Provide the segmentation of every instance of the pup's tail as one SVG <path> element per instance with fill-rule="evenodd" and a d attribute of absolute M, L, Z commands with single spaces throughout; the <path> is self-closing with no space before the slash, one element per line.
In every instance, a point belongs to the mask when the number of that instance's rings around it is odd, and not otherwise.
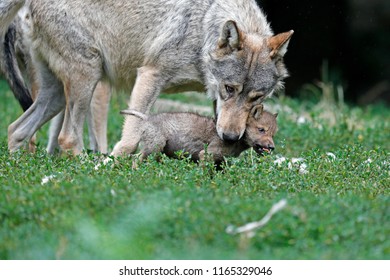
<path fill-rule="evenodd" d="M 9 26 L 15 17 L 20 8 L 25 4 L 25 0 L 1 0 L 0 3 L 0 33 L 1 37 L 3 37 Z"/>
<path fill-rule="evenodd" d="M 135 110 L 129 109 L 124 110 L 120 111 L 121 114 L 128 115 L 132 115 L 137 117 L 143 120 L 147 120 L 148 116 L 147 115 Z"/>
<path fill-rule="evenodd" d="M 4 73 L 4 75 L 15 97 L 18 101 L 24 111 L 26 111 L 33 103 L 30 91 L 26 85 L 17 62 L 15 45 L 16 39 L 16 28 L 13 22 L 9 27 L 5 35 L 2 46 L 0 46 L 1 67 Z"/>

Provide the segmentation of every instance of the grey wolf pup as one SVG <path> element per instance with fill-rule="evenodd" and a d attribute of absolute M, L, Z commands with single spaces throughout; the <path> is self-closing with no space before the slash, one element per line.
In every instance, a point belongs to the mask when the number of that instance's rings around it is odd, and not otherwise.
<path fill-rule="evenodd" d="M 107 80 L 117 88 L 133 89 L 128 108 L 147 114 L 161 91 L 175 92 L 190 89 L 206 90 L 211 99 L 216 100 L 216 129 L 220 138 L 229 141 L 237 141 L 244 135 L 247 118 L 252 107 L 260 103 L 282 85 L 282 81 L 287 75 L 283 60 L 293 31 L 274 35 L 263 13 L 254 0 L 146 0 L 142 1 L 120 0 L 97 1 L 93 0 L 28 0 L 24 1 L 2 0 L 0 7 L 0 28 L 7 27 L 23 3 L 31 13 L 31 54 L 39 85 L 39 94 L 32 106 L 17 120 L 9 126 L 8 146 L 11 151 L 18 149 L 24 142 L 29 140 L 38 128 L 65 108 L 65 119 L 58 139 L 60 147 L 79 155 L 84 147 L 82 137 L 83 123 L 86 117 L 95 87 L 100 80 Z M 113 156 L 133 153 L 137 148 L 140 138 L 139 125 L 140 119 L 134 116 L 126 116 L 121 139 L 114 148 Z"/>
<path fill-rule="evenodd" d="M 175 157 L 177 151 L 181 151 L 190 156 L 193 161 L 204 160 L 205 154 L 205 148 L 207 145 L 207 153 L 212 155 L 214 160 L 217 164 L 221 163 L 225 156 L 237 157 L 245 150 L 251 147 L 259 154 L 272 151 L 275 147 L 273 138 L 277 130 L 277 124 L 276 119 L 277 115 L 263 110 L 263 105 L 260 104 L 253 107 L 246 122 L 246 129 L 242 138 L 235 142 L 228 142 L 221 140 L 217 133 L 214 119 L 193 113 L 162 113 L 148 116 L 133 110 L 124 110 L 120 113 L 136 116 L 142 120 L 140 124 L 141 140 L 141 161 L 151 154 L 162 152 L 170 157 Z"/>
<path fill-rule="evenodd" d="M 26 8 L 22 8 L 6 32 L 4 38 L 0 38 L 0 70 L 4 75 L 15 97 L 24 111 L 28 109 L 36 98 L 38 93 L 38 84 L 35 77 L 36 68 L 35 70 L 30 54 L 30 43 L 27 36 L 31 31 L 31 16 L 29 12 Z M 100 82 L 96 87 L 92 100 L 91 107 L 87 115 L 90 149 L 97 152 L 107 153 L 107 118 L 110 95 L 110 88 L 107 84 Z M 51 154 L 59 149 L 58 138 L 63 122 L 64 113 L 62 110 L 51 122 L 49 132 L 49 141 L 47 147 L 47 152 Z M 29 143 L 29 151 L 34 152 L 36 148 L 36 139 L 34 135 Z"/>

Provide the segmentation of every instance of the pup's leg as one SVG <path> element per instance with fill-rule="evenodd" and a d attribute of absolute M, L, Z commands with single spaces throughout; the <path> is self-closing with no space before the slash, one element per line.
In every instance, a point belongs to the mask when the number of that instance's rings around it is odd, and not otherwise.
<path fill-rule="evenodd" d="M 40 85 L 39 88 L 39 93 L 33 105 L 18 119 L 9 126 L 8 131 L 8 147 L 11 152 L 16 150 L 29 140 L 40 127 L 63 109 L 65 105 L 65 98 L 63 92 L 63 86 L 53 73 L 49 70 L 45 64 L 37 62 L 37 77 Z"/>
<path fill-rule="evenodd" d="M 91 107 L 87 117 L 90 146 L 91 149 L 96 152 L 107 153 L 108 148 L 107 141 L 107 120 L 108 116 L 109 104 L 111 93 L 111 89 L 108 83 L 103 82 L 99 82 L 96 87 L 93 96 L 91 103 Z"/>
<path fill-rule="evenodd" d="M 155 159 L 159 161 L 160 159 L 160 154 L 163 150 L 165 145 L 165 142 L 161 142 L 159 143 L 153 142 L 154 146 L 145 146 L 150 144 L 146 144 L 143 141 L 143 146 L 144 144 L 146 145 L 142 147 L 140 155 L 138 159 L 139 162 L 142 162 L 152 154 L 155 154 Z M 135 169 L 139 168 L 138 167 L 136 160 L 133 160 L 132 168 Z"/>
<path fill-rule="evenodd" d="M 141 160 L 145 159 L 146 158 L 150 155 L 154 153 L 156 154 L 161 153 L 166 145 L 166 139 L 159 132 L 158 128 L 154 128 L 152 134 L 148 135 L 148 137 L 143 137 L 142 141 Z"/>
<path fill-rule="evenodd" d="M 214 162 L 218 162 L 223 160 L 223 151 L 221 147 L 218 142 L 220 142 L 219 140 L 215 142 L 212 141 L 207 148 L 207 153 L 209 155 L 211 155 Z M 206 151 L 204 150 L 203 150 L 199 152 L 199 158 L 200 162 L 204 161 L 206 156 Z"/>
<path fill-rule="evenodd" d="M 48 144 L 46 149 L 49 154 L 53 154 L 58 150 L 60 149 L 58 142 L 58 138 L 63 125 L 64 117 L 64 111 L 61 111 L 60 113 L 51 120 L 49 130 L 49 139 Z"/>
<path fill-rule="evenodd" d="M 154 125 L 147 122 L 147 120 L 141 120 L 140 125 L 141 129 L 139 130 L 141 135 L 140 140 L 142 146 L 141 149 L 139 158 L 134 158 L 132 167 L 135 169 L 138 167 L 137 162 L 141 162 L 149 156 L 155 152 L 158 160 L 158 154 L 163 151 L 163 150 L 166 145 L 167 139 L 165 139 L 159 127 L 154 126 Z"/>
<path fill-rule="evenodd" d="M 159 69 L 152 67 L 145 66 L 138 69 L 137 78 L 132 93 L 129 105 L 129 108 L 147 114 L 150 110 L 162 88 L 164 81 L 161 76 Z M 137 117 L 129 115 L 126 116 L 122 132 L 122 138 L 115 146 L 112 155 L 115 156 L 128 155 L 134 153 L 140 140 L 140 133 L 139 128 L 141 120 Z"/>

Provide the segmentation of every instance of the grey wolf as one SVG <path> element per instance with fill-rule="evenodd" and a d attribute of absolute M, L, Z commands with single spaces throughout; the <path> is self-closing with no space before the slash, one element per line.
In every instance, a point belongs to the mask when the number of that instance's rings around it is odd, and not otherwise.
<path fill-rule="evenodd" d="M 194 161 L 204 160 L 205 156 L 205 147 L 207 147 L 207 153 L 212 155 L 215 162 L 220 164 L 225 156 L 237 157 L 245 150 L 251 147 L 259 154 L 272 151 L 275 147 L 273 138 L 277 130 L 277 124 L 276 119 L 277 115 L 263 110 L 263 105 L 260 104 L 253 107 L 246 122 L 246 128 L 243 137 L 239 140 L 235 142 L 229 142 L 221 140 L 217 133 L 215 120 L 209 117 L 202 116 L 194 113 L 162 113 L 148 116 L 139 112 L 132 110 L 124 110 L 120 112 L 123 114 L 132 115 L 141 119 L 140 127 L 141 137 L 141 161 L 150 155 L 162 152 L 170 157 L 175 157 L 178 151 L 182 151 Z"/>
<path fill-rule="evenodd" d="M 115 0 L 100 1 L 92 0 L 26 0 L 25 5 L 31 13 L 31 57 L 36 68 L 39 93 L 33 105 L 17 120 L 9 126 L 8 146 L 11 151 L 16 150 L 35 133 L 38 128 L 65 108 L 65 118 L 58 140 L 62 149 L 72 151 L 75 155 L 83 150 L 82 129 L 96 85 L 100 80 L 107 80 L 117 88 L 133 89 L 128 108 L 147 114 L 161 91 L 173 91 L 189 89 L 206 90 L 211 99 L 216 101 L 216 129 L 220 138 L 229 141 L 237 141 L 244 135 L 247 118 L 252 107 L 260 103 L 280 87 L 287 74 L 283 61 L 293 31 L 274 35 L 263 13 L 253 0 L 147 0 L 143 1 Z M 134 116 L 126 116 L 121 139 L 115 146 L 112 154 L 115 156 L 134 153 L 140 140 L 139 125 L 140 119 Z M 3 0 L 0 9 L 1 28 L 8 25 L 24 1 Z"/>
<path fill-rule="evenodd" d="M 27 36 L 31 31 L 31 15 L 27 9 L 21 9 L 6 32 L 4 37 L 0 42 L 0 70 L 4 75 L 11 89 L 23 110 L 25 111 L 30 107 L 37 96 L 39 86 L 36 80 L 35 75 L 36 70 L 34 67 L 30 54 L 30 43 Z M 110 87 L 105 83 L 100 82 L 96 87 L 92 100 L 91 107 L 87 115 L 90 149 L 97 152 L 107 153 L 107 118 L 110 95 Z M 49 132 L 49 141 L 47 147 L 47 152 L 51 154 L 59 149 L 58 140 L 58 136 L 62 127 L 64 116 L 63 110 L 51 122 Z M 29 143 L 29 150 L 34 153 L 36 146 L 36 140 L 34 135 Z"/>

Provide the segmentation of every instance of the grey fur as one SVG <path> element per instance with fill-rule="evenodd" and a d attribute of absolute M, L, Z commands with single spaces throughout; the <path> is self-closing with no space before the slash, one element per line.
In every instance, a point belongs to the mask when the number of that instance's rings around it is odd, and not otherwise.
<path fill-rule="evenodd" d="M 15 15 L 20 8 L 24 5 L 25 1 L 26 0 L 3 0 L 1 1 L 0 2 L 0 36 L 3 37 L 5 33 L 8 29 L 8 27 L 14 19 Z"/>
<path fill-rule="evenodd" d="M 25 8 L 20 10 L 17 16 L 7 30 L 4 37 L 0 42 L 0 70 L 4 75 L 14 95 L 25 112 L 32 104 L 37 94 L 38 87 L 35 75 L 36 71 L 30 53 L 31 44 L 29 37 L 32 28 L 31 21 L 31 16 L 29 10 Z M 107 137 L 106 133 L 107 123 L 108 102 L 110 98 L 110 90 L 108 86 L 103 84 L 99 84 L 95 90 L 90 110 L 87 117 L 90 147 L 91 150 L 104 153 L 107 153 Z M 49 132 L 49 141 L 47 147 L 47 152 L 51 154 L 59 150 L 58 139 L 63 123 L 64 115 L 63 110 L 51 121 Z M 34 152 L 36 145 L 34 136 L 29 143 L 29 150 Z"/>
<path fill-rule="evenodd" d="M 20 48 L 17 47 L 17 38 L 19 38 L 19 30 L 17 26 L 18 21 L 11 25 L 5 35 L 3 40 L 0 40 L 0 70 L 4 75 L 15 97 L 18 101 L 20 105 L 23 109 L 25 111 L 31 106 L 33 102 L 30 91 L 28 87 L 25 83 L 24 79 L 18 65 L 17 57 L 19 56 L 23 62 L 20 64 L 25 65 L 26 58 L 22 55 L 18 55 Z"/>
<path fill-rule="evenodd" d="M 274 37 L 264 15 L 253 0 L 146 0 L 142 1 L 124 0 L 97 1 L 93 0 L 27 0 L 26 5 L 32 16 L 32 58 L 37 68 L 40 94 L 28 111 L 9 127 L 9 149 L 13 151 L 18 148 L 43 124 L 66 106 L 64 124 L 59 137 L 60 146 L 77 154 L 83 150 L 82 127 L 97 81 L 107 79 L 118 88 L 130 89 L 134 83 L 129 108 L 148 113 L 159 93 L 164 90 L 170 90 L 181 84 L 203 84 L 211 98 L 217 101 L 217 119 L 216 128 L 220 138 L 234 140 L 241 138 L 245 130 L 245 123 L 251 107 L 260 102 L 278 88 L 287 73 L 282 62 L 282 58 L 292 33 L 282 35 L 283 40 L 269 40 Z M 113 156 L 135 152 L 140 138 L 138 117 L 128 116 L 125 120 L 121 141 L 114 147 Z M 4 4 L 4 9 L 0 11 L 0 23 L 6 23 L 15 9 Z M 226 88 L 234 88 L 229 94 Z M 282 45 L 273 43 L 283 41 Z M 218 44 L 225 41 L 230 44 Z M 63 84 L 65 91 L 59 87 Z"/>
<path fill-rule="evenodd" d="M 126 110 L 124 110 L 120 111 L 121 114 L 126 115 L 133 115 L 143 120 L 147 120 L 148 119 L 148 115 L 142 113 L 134 110 L 128 109 Z"/>
<path fill-rule="evenodd" d="M 219 163 L 227 156 L 237 157 L 246 149 L 253 147 L 257 153 L 261 154 L 265 151 L 270 151 L 274 149 L 273 137 L 277 130 L 276 115 L 263 110 L 262 105 L 257 105 L 252 110 L 248 118 L 246 130 L 242 139 L 235 142 L 230 142 L 222 141 L 218 136 L 215 125 L 215 120 L 211 118 L 192 113 L 163 113 L 147 116 L 134 110 L 123 110 L 121 113 L 135 116 L 141 119 L 141 160 L 149 156 L 150 154 L 162 152 L 170 157 L 175 157 L 177 151 L 182 151 L 194 161 L 203 160 L 205 155 L 205 148 L 207 145 L 207 152 L 212 155 L 215 162 Z"/>

